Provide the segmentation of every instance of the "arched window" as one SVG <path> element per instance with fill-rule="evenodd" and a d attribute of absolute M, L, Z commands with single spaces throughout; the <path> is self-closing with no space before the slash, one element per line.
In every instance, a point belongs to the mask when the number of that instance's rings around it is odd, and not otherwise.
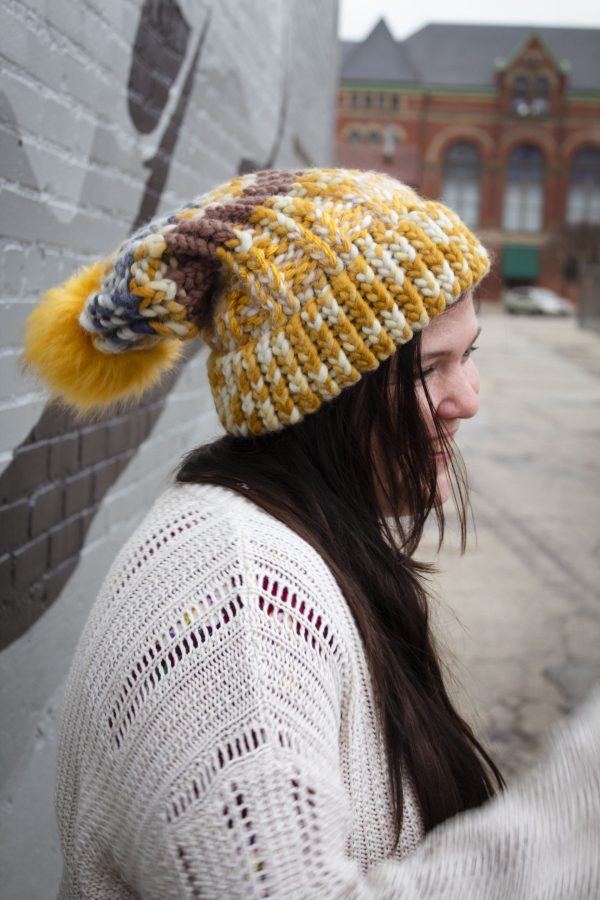
<path fill-rule="evenodd" d="M 399 99 L 398 95 L 394 94 L 391 99 L 391 106 L 392 110 L 397 110 L 398 108 L 399 103 Z"/>
<path fill-rule="evenodd" d="M 534 145 L 525 144 L 517 147 L 512 151 L 508 162 L 504 197 L 503 226 L 506 231 L 516 231 L 537 232 L 542 229 L 543 215 L 543 197 L 544 163 L 541 151 Z"/>
<path fill-rule="evenodd" d="M 442 201 L 454 210 L 468 226 L 473 227 L 479 225 L 481 161 L 479 152 L 475 145 L 466 141 L 459 141 L 452 144 L 445 152 L 443 163 Z"/>
<path fill-rule="evenodd" d="M 381 132 L 377 129 L 371 129 L 368 133 L 368 143 L 380 143 L 382 138 Z"/>
<path fill-rule="evenodd" d="M 371 106 L 371 94 L 367 92 L 367 93 L 364 94 L 364 104 L 365 108 L 370 108 Z"/>
<path fill-rule="evenodd" d="M 582 223 L 600 224 L 600 148 L 590 147 L 584 147 L 577 152 L 573 158 L 571 166 L 567 206 L 567 222 L 571 224 Z"/>
<path fill-rule="evenodd" d="M 386 94 L 384 93 L 380 93 L 378 99 L 380 108 L 383 109 L 386 107 Z"/>
<path fill-rule="evenodd" d="M 356 92 L 352 92 L 350 95 L 350 104 L 352 108 L 357 108 L 359 104 L 359 96 Z"/>
<path fill-rule="evenodd" d="M 360 131 L 356 129 L 352 129 L 348 135 L 348 141 L 355 143 L 360 142 L 362 137 Z"/>

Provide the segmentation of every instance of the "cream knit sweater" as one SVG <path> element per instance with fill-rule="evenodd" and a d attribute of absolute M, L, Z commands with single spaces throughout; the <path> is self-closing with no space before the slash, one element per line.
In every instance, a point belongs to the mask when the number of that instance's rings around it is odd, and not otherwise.
<path fill-rule="evenodd" d="M 176 485 L 162 496 L 114 563 L 84 631 L 69 680 L 60 749 L 57 803 L 65 863 L 60 897 L 105 900 L 191 898 L 383 898 L 469 900 L 600 897 L 600 790 L 598 768 L 600 725 L 597 704 L 591 706 L 557 739 L 552 755 L 530 778 L 486 807 L 451 820 L 423 840 L 418 806 L 408 783 L 403 831 L 396 851 L 392 845 L 392 821 L 382 740 L 376 724 L 369 676 L 357 629 L 333 576 L 317 553 L 287 528 L 239 496 L 218 487 Z"/>

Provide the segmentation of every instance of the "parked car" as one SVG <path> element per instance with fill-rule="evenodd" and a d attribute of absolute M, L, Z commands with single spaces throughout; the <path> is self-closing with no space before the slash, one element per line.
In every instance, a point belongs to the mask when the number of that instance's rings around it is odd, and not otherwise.
<path fill-rule="evenodd" d="M 520 286 L 504 290 L 503 305 L 509 314 L 548 315 L 566 316 L 573 314 L 573 307 L 570 301 L 561 297 L 549 289 L 541 287 L 529 286 Z"/>

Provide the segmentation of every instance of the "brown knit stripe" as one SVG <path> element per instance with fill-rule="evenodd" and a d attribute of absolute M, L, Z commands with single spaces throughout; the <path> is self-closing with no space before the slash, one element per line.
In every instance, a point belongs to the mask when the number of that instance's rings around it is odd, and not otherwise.
<path fill-rule="evenodd" d="M 217 285 L 221 262 L 216 255 L 216 249 L 235 238 L 234 227 L 247 224 L 253 212 L 274 194 L 287 192 L 294 180 L 296 173 L 289 171 L 265 171 L 255 173 L 254 183 L 246 186 L 240 197 L 233 201 L 208 207 L 201 218 L 185 218 L 163 236 L 167 246 L 166 254 L 170 265 L 165 276 L 177 283 L 179 291 L 185 291 L 185 302 L 190 308 L 188 316 L 192 321 L 205 319 L 197 308 L 210 295 Z"/>
<path fill-rule="evenodd" d="M 213 232 L 212 248 L 223 243 L 234 236 L 233 227 L 246 224 L 256 208 L 278 193 L 287 193 L 294 181 L 295 173 L 290 171 L 264 171 L 255 173 L 255 181 L 245 187 L 240 197 L 228 202 L 207 207 L 202 218 L 183 220 L 164 236 L 168 246 L 177 249 L 177 235 L 182 234 L 201 234 L 206 241 Z M 182 250 L 186 254 L 185 241 Z M 204 255 L 201 244 L 200 255 Z M 227 234 L 221 233 L 227 230 Z"/>

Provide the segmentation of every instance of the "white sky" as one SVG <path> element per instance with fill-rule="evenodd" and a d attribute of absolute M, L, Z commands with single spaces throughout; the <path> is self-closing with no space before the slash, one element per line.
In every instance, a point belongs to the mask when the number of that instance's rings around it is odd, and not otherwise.
<path fill-rule="evenodd" d="M 424 2 L 400 0 L 339 0 L 339 36 L 345 40 L 360 40 L 367 36 L 379 18 L 383 17 L 395 38 L 402 39 L 427 24 L 435 22 L 449 23 L 555 25 L 600 28 L 600 3 L 596 0 L 513 0 L 474 5 L 473 0 L 455 0 L 450 4 L 445 0 L 428 0 Z"/>

